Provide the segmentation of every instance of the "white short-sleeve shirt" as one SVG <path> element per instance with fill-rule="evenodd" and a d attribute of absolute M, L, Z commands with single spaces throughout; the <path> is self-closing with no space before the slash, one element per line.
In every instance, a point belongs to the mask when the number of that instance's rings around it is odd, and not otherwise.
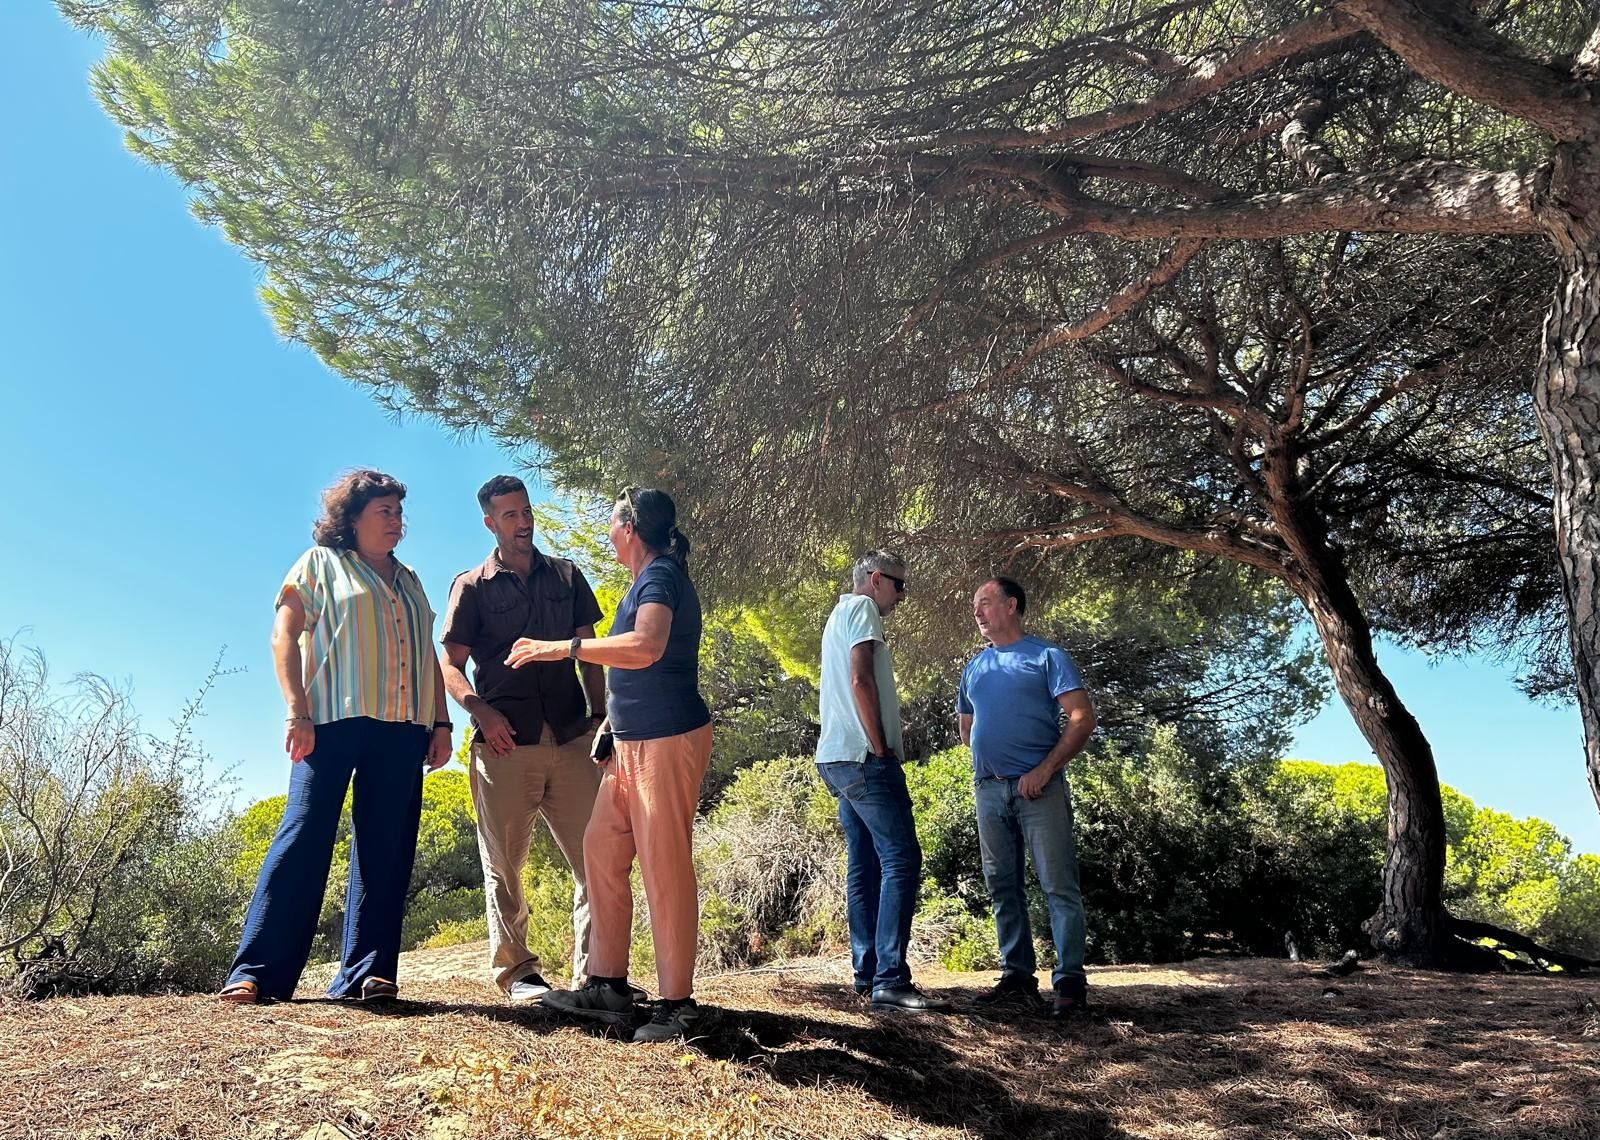
<path fill-rule="evenodd" d="M 882 619 L 873 598 L 852 593 L 841 596 L 825 627 L 822 640 L 819 715 L 821 729 L 816 757 L 817 764 L 863 760 L 869 748 L 868 736 L 862 726 L 851 691 L 850 652 L 854 646 L 866 641 L 875 641 L 874 668 L 886 745 L 904 760 L 900 706 Z"/>

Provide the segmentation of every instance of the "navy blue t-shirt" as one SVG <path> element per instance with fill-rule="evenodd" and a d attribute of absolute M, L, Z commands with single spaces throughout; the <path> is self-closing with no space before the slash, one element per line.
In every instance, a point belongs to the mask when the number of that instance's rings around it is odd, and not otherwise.
<path fill-rule="evenodd" d="M 619 604 L 609 633 L 615 635 L 634 631 L 638 608 L 649 603 L 663 604 L 672 611 L 672 623 L 663 657 L 644 669 L 629 669 L 613 666 L 607 670 L 607 709 L 613 734 L 619 739 L 644 740 L 679 735 L 701 727 L 710 721 L 709 711 L 698 691 L 698 661 L 703 619 L 698 596 L 685 571 L 673 560 L 662 555 L 646 565 Z"/>

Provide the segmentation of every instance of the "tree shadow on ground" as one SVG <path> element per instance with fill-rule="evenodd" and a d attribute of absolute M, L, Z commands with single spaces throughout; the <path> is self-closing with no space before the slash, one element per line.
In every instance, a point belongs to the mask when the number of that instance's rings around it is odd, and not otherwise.
<path fill-rule="evenodd" d="M 1589 986 L 1531 980 L 1475 979 L 1385 971 L 1332 980 L 1287 967 L 1282 975 L 1257 969 L 1253 976 L 1213 969 L 1206 984 L 1143 982 L 1092 987 L 1092 1015 L 1057 1023 L 1044 1010 L 992 1009 L 971 1003 L 982 987 L 947 988 L 958 1008 L 948 1015 L 870 1014 L 845 985 L 788 978 L 761 988 L 706 979 L 712 993 L 688 1050 L 739 1065 L 792 1088 L 838 1088 L 841 1096 L 869 1098 L 913 1121 L 966 1130 L 987 1140 L 1117 1136 L 1161 1130 L 1172 1119 L 1230 1136 L 1338 1137 L 1373 1129 L 1386 1136 L 1600 1137 L 1600 1107 L 1590 1093 L 1600 1073 Z M 461 995 L 465 1000 L 397 1001 L 387 1008 L 331 1002 L 345 1010 L 399 1019 L 447 1014 L 475 1017 L 542 1037 L 564 1027 L 624 1040 L 624 1031 Z M 752 996 L 761 1008 L 740 1008 Z"/>
<path fill-rule="evenodd" d="M 848 1085 L 905 1115 L 932 1125 L 963 1128 L 988 1140 L 1020 1140 L 1027 1137 L 1126 1137 L 1101 1108 L 1070 1099 L 1054 1100 L 1024 1095 L 963 1054 L 948 1037 L 948 1015 L 888 1013 L 874 1015 L 873 1024 L 859 1025 L 788 1012 L 708 1007 L 690 1045 L 709 1057 L 758 1067 L 779 1083 L 795 1086 Z M 809 1004 L 834 1005 L 830 994 L 818 993 Z M 851 998 L 843 1007 L 857 1013 L 862 1007 Z"/>
<path fill-rule="evenodd" d="M 1179 1119 L 1199 1120 L 1228 1135 L 1347 1136 L 1350 1120 L 1389 1136 L 1600 1137 L 1600 1108 L 1592 1095 L 1600 1065 L 1580 994 L 1570 989 L 1490 981 L 1480 985 L 1447 975 L 1388 974 L 1331 980 L 1306 972 L 1266 985 L 1120 985 L 1092 990 L 1096 1006 L 1090 1017 L 1058 1025 L 1043 1017 L 971 1006 L 977 990 L 946 991 L 957 1000 L 966 1036 L 962 1052 L 1004 1085 L 1032 1087 L 1038 1096 L 1095 1104 L 1126 1100 L 1130 1086 L 1142 1086 L 1146 1101 L 1166 1102 Z M 792 987 L 796 999 L 816 1000 L 801 987 Z"/>
<path fill-rule="evenodd" d="M 410 999 L 402 997 L 386 1001 L 354 1003 L 341 1002 L 336 999 L 320 999 L 359 1014 L 389 1019 L 426 1018 L 449 1014 L 473 1017 L 543 1035 L 564 1028 L 582 1029 L 598 1037 L 628 1037 L 634 1026 L 649 1018 L 649 1007 L 636 1007 L 634 1022 L 620 1026 L 560 1015 L 537 1004 L 523 1004 L 468 1002 L 431 999 Z"/>

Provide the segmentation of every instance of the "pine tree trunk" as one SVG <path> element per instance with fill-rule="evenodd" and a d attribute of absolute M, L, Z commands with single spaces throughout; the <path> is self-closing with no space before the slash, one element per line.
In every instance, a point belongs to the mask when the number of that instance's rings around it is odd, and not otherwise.
<path fill-rule="evenodd" d="M 1578 702 L 1584 728 L 1588 781 L 1600 806 L 1600 494 L 1600 311 L 1600 142 L 1559 146 L 1547 206 L 1543 213 L 1559 255 L 1560 279 L 1545 325 L 1542 359 L 1533 394 L 1540 428 L 1551 462 L 1557 550 L 1567 607 Z"/>
<path fill-rule="evenodd" d="M 1338 691 L 1378 759 L 1387 781 L 1387 837 L 1381 908 L 1364 924 L 1375 949 L 1385 958 L 1399 964 L 1422 967 L 1446 965 L 1446 918 L 1442 902 L 1445 838 L 1441 793 L 1431 746 L 1376 661 L 1369 624 L 1341 572 L 1319 575 L 1321 582 L 1308 583 L 1301 597 L 1319 633 Z"/>
<path fill-rule="evenodd" d="M 1442 901 L 1446 845 L 1441 791 L 1431 746 L 1377 662 L 1370 625 L 1349 581 L 1348 570 L 1315 511 L 1303 509 L 1295 459 L 1289 450 L 1269 447 L 1265 468 L 1274 501 L 1272 512 L 1295 569 L 1285 578 L 1306 609 L 1318 633 L 1338 691 L 1384 770 L 1387 787 L 1387 835 L 1380 910 L 1363 924 L 1376 951 L 1387 960 L 1403 965 L 1440 968 L 1455 964 L 1449 918 Z"/>

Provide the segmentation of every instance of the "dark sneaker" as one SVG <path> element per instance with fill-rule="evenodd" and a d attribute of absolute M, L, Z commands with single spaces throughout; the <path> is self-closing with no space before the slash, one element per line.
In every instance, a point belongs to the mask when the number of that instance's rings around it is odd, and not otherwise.
<path fill-rule="evenodd" d="M 991 989 L 975 997 L 974 1001 L 978 1004 L 987 1006 L 1008 1005 L 1038 1005 L 1040 1001 L 1037 981 L 1033 976 L 1024 974 L 1009 974 L 1001 977 Z"/>
<path fill-rule="evenodd" d="M 1086 980 L 1077 978 L 1067 978 L 1055 986 L 1055 997 L 1051 1013 L 1053 1018 L 1067 1019 L 1087 1013 L 1088 1009 Z"/>
<path fill-rule="evenodd" d="M 876 1009 L 922 1012 L 944 1011 L 950 1009 L 950 1002 L 944 999 L 927 995 L 914 985 L 908 983 L 902 986 L 876 988 L 871 993 L 871 1006 Z"/>
<path fill-rule="evenodd" d="M 619 991 L 610 982 L 590 979 L 582 988 L 571 990 L 551 990 L 543 996 L 543 1005 L 547 1008 L 564 1014 L 620 1026 L 632 1020 L 634 1007 L 631 995 L 626 991 Z"/>
<path fill-rule="evenodd" d="M 509 1000 L 514 1003 L 528 1003 L 538 1001 L 553 989 L 539 973 L 533 972 L 513 982 L 506 992 Z"/>
<path fill-rule="evenodd" d="M 632 1040 L 638 1044 L 687 1037 L 699 1018 L 700 1008 L 692 998 L 677 1000 L 662 999 L 655 1002 L 650 1021 L 635 1030 Z"/>

